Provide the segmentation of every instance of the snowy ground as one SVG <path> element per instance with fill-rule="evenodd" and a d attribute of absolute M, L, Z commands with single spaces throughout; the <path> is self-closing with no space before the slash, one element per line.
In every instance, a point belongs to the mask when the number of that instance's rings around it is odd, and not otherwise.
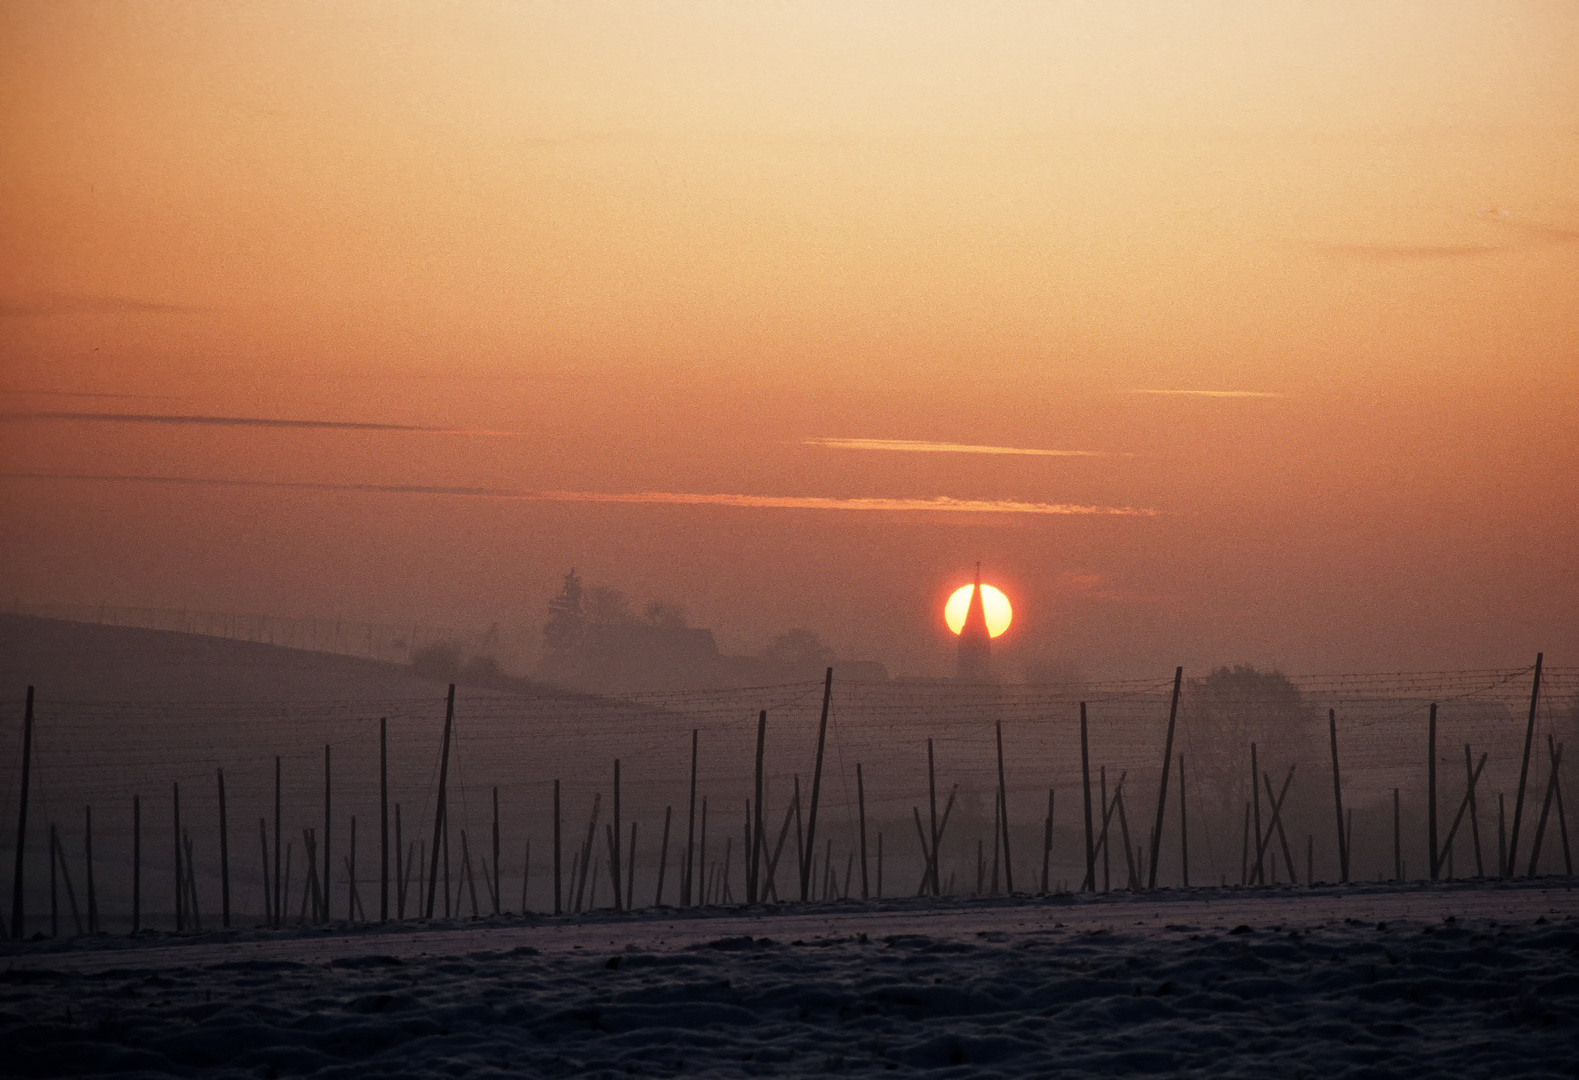
<path fill-rule="evenodd" d="M 842 1072 L 904 1076 L 1088 1076 L 1138 1073 L 1338 1077 L 1579 1075 L 1579 897 L 1570 878 L 1529 883 L 1168 892 L 1137 896 L 846 903 L 807 907 L 417 925 L 46 943 L 8 947 L 0 956 L 0 1074 L 51 1076 L 776 1076 Z"/>

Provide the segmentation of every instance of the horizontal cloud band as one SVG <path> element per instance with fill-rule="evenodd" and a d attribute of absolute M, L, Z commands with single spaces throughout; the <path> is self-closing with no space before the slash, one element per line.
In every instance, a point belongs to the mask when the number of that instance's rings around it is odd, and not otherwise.
<path fill-rule="evenodd" d="M 0 412 L 0 422 L 34 422 L 38 421 L 75 422 L 110 422 L 160 425 L 271 428 L 363 431 L 394 431 L 436 434 L 509 435 L 514 432 L 458 429 L 386 423 L 222 416 L 139 414 L 112 412 Z"/>
<path fill-rule="evenodd" d="M 1164 396 L 1189 396 L 1219 398 L 1285 398 L 1287 394 L 1277 392 L 1242 390 L 1188 390 L 1166 389 L 1137 389 L 1129 392 L 1133 394 Z"/>
<path fill-rule="evenodd" d="M 971 513 L 1147 517 L 1161 516 L 1156 509 L 994 499 L 918 498 L 791 496 L 771 496 L 721 493 L 647 492 L 614 493 L 558 490 L 530 491 L 477 487 L 409 485 L 385 485 L 147 476 L 26 473 L 0 473 L 0 478 L 22 480 L 58 480 L 113 483 L 143 483 L 177 485 L 474 497 L 524 501 L 719 506 L 740 508 Z"/>
<path fill-rule="evenodd" d="M 1064 457 L 1086 457 L 1113 456 L 1109 452 L 1089 450 L 1063 450 L 1011 447 L 916 440 L 851 438 L 813 438 L 805 440 L 803 445 L 839 449 L 903 452 Z"/>

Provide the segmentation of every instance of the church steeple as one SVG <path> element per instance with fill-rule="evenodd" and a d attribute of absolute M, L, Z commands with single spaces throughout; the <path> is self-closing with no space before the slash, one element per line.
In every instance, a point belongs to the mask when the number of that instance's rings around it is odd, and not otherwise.
<path fill-rule="evenodd" d="M 980 563 L 978 562 L 965 619 L 959 635 L 958 650 L 957 678 L 964 681 L 981 681 L 990 678 L 990 634 L 987 626 L 981 587 Z"/>

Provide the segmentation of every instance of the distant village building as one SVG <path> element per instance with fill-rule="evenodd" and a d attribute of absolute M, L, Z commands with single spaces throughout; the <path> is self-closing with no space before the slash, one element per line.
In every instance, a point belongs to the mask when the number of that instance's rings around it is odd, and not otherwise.
<path fill-rule="evenodd" d="M 986 620 L 981 584 L 980 564 L 978 563 L 964 622 L 958 637 L 957 672 L 956 676 L 959 681 L 981 682 L 991 679 L 991 639 Z"/>
<path fill-rule="evenodd" d="M 711 629 L 688 627 L 675 609 L 656 603 L 648 605 L 645 619 L 630 615 L 622 602 L 610 603 L 610 592 L 603 590 L 601 610 L 597 610 L 598 589 L 591 590 L 592 604 L 573 568 L 565 577 L 561 593 L 548 603 L 550 616 L 543 628 L 545 650 L 534 677 L 558 685 L 598 693 L 750 687 L 820 679 L 828 665 L 835 668 L 838 679 L 854 681 L 888 681 L 888 672 L 880 662 L 838 660 L 808 631 L 793 631 L 782 636 L 763 655 L 722 655 Z"/>

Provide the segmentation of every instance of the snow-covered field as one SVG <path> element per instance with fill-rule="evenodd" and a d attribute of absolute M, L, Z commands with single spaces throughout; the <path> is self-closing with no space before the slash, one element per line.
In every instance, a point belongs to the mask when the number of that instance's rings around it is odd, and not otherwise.
<path fill-rule="evenodd" d="M 1140 895 L 860 903 L 543 919 L 111 939 L 9 946 L 0 957 L 0 1074 L 28 1076 L 771 1076 L 849 1072 L 875 1075 L 1086 1076 L 1139 1073 L 1290 1077 L 1579 1075 L 1579 907 L 1571 878 L 1529 882 L 1380 887 L 1197 890 Z"/>

